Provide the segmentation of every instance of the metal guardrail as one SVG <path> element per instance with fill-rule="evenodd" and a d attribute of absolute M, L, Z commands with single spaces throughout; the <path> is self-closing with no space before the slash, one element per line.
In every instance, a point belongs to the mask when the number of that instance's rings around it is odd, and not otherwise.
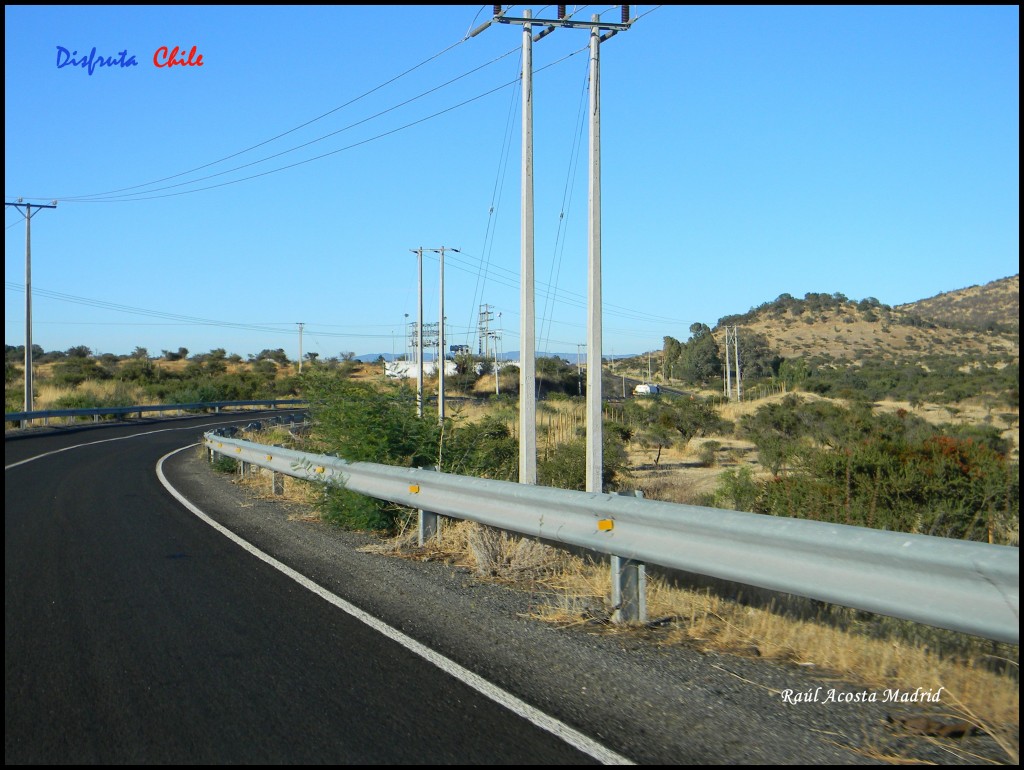
<path fill-rule="evenodd" d="M 361 462 L 351 464 L 339 458 L 262 445 L 209 432 L 203 435 L 208 451 L 294 477 L 339 483 L 356 492 L 447 517 L 463 519 L 555 542 L 569 544 L 637 563 L 658 565 L 892 616 L 1018 645 L 1019 641 L 1019 552 L 1018 548 L 625 497 L 557 489 Z"/>
<path fill-rule="evenodd" d="M 212 409 L 216 414 L 223 408 L 250 406 L 269 406 L 276 409 L 280 406 L 297 406 L 306 405 L 307 401 L 299 399 L 289 400 L 260 400 L 205 402 L 180 404 L 144 405 L 121 407 L 103 407 L 79 409 L 61 409 L 11 413 L 5 413 L 5 422 L 28 422 L 39 419 L 46 420 L 57 417 L 94 417 L 94 421 L 103 416 L 123 416 L 136 414 L 140 417 L 147 412 L 191 411 Z"/>

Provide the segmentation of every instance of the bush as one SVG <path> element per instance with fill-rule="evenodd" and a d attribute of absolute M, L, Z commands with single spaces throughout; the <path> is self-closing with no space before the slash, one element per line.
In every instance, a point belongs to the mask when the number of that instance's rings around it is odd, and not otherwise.
<path fill-rule="evenodd" d="M 309 409 L 314 422 L 314 437 L 325 449 L 353 462 L 364 461 L 404 467 L 432 467 L 436 465 L 440 433 L 436 418 L 418 419 L 414 393 L 400 386 L 387 384 L 378 388 L 369 383 L 351 380 L 324 371 L 312 371 L 303 378 L 302 390 L 309 404 Z"/>
<path fill-rule="evenodd" d="M 519 447 L 506 422 L 490 415 L 479 422 L 453 426 L 444 444 L 442 459 L 442 469 L 447 472 L 493 479 L 513 481 L 518 480 Z"/>
<path fill-rule="evenodd" d="M 586 489 L 586 439 L 575 439 L 560 445 L 548 455 L 538 460 L 538 481 L 540 485 L 582 491 Z M 613 433 L 606 432 L 604 436 L 603 453 L 602 489 L 607 492 L 617 490 L 618 480 L 627 468 L 627 458 L 623 442 Z"/>
<path fill-rule="evenodd" d="M 105 406 L 101 399 L 95 395 L 90 393 L 73 392 L 60 397 L 54 401 L 53 406 L 58 409 L 84 409 L 99 408 Z"/>
<path fill-rule="evenodd" d="M 717 452 L 721 447 L 721 443 L 713 440 L 703 442 L 699 451 L 699 459 L 701 464 L 705 467 L 712 467 L 716 465 L 717 459 Z"/>
<path fill-rule="evenodd" d="M 941 430 L 906 412 L 874 416 L 869 408 L 842 409 L 834 406 L 803 403 L 789 397 L 779 404 L 761 408 L 753 417 L 744 419 L 745 428 L 758 446 L 762 462 L 780 476 L 760 485 L 756 512 L 939 536 L 995 542 L 1014 541 L 1019 524 L 1019 466 L 1009 461 L 1006 444 L 992 427 Z"/>
<path fill-rule="evenodd" d="M 313 438 L 321 450 L 353 462 L 364 461 L 403 467 L 435 467 L 441 431 L 436 418 L 418 418 L 415 397 L 409 390 L 397 385 L 386 385 L 379 388 L 364 382 L 354 381 L 325 370 L 314 370 L 303 376 L 302 387 L 313 421 Z M 393 530 L 398 509 L 388 503 L 363 496 L 337 486 L 325 488 L 320 507 L 324 518 L 341 526 L 358 529 Z"/>
<path fill-rule="evenodd" d="M 317 502 L 317 507 L 323 519 L 327 522 L 346 529 L 392 532 L 396 529 L 397 519 L 401 511 L 397 506 L 357 493 L 337 485 L 325 485 Z"/>
<path fill-rule="evenodd" d="M 53 383 L 59 387 L 73 387 L 87 380 L 106 380 L 112 378 L 110 372 L 98 364 L 94 359 L 76 357 L 69 358 L 54 365 Z"/>
<path fill-rule="evenodd" d="M 237 472 L 238 466 L 237 462 L 234 458 L 221 454 L 216 454 L 211 466 L 216 472 L 232 474 Z"/>
<path fill-rule="evenodd" d="M 749 467 L 744 467 L 726 470 L 719 478 L 719 484 L 708 504 L 718 507 L 741 511 L 751 512 L 756 510 L 760 487 L 753 477 L 753 473 Z"/>

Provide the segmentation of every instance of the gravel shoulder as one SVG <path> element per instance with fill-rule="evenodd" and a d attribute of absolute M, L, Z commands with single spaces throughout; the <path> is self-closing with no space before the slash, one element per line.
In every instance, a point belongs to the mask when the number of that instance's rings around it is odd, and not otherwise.
<path fill-rule="evenodd" d="M 854 687 L 797 666 L 659 645 L 657 630 L 609 633 L 582 626 L 560 629 L 531 617 L 536 601 L 530 594 L 480 580 L 470 570 L 442 563 L 390 557 L 358 550 L 380 541 L 368 534 L 346 532 L 303 517 L 301 505 L 269 499 L 211 469 L 196 450 L 187 450 L 172 457 L 164 469 L 173 485 L 204 512 L 248 541 L 343 598 L 545 712 L 586 733 L 622 755 L 642 764 L 869 764 L 913 760 L 952 764 L 968 753 L 1000 759 L 998 748 L 987 736 L 972 736 L 959 743 L 960 756 L 932 739 L 895 732 L 888 717 L 924 711 L 884 701 L 884 692 Z M 802 702 L 787 702 L 784 692 L 793 694 L 809 696 Z M 874 693 L 876 703 L 852 700 Z M 459 729 L 452 725 L 435 725 L 421 729 Z M 828 701 L 831 693 L 854 702 Z"/>

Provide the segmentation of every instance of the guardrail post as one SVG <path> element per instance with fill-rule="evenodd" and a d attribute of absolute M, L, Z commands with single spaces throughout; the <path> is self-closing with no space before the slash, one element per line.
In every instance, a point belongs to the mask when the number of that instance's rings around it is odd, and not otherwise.
<path fill-rule="evenodd" d="M 277 496 L 284 495 L 284 474 L 274 471 L 272 473 L 272 494 Z"/>
<path fill-rule="evenodd" d="M 647 622 L 646 598 L 646 577 L 644 564 L 616 556 L 611 556 L 612 603 L 613 611 L 612 619 L 615 623 L 638 622 Z"/>
<path fill-rule="evenodd" d="M 422 547 L 425 543 L 438 534 L 438 528 L 439 516 L 435 513 L 418 509 L 418 545 Z"/>

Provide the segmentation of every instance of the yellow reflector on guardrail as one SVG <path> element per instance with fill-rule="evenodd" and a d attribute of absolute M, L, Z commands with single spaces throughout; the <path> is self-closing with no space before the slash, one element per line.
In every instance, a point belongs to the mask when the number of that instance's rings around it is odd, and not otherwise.
<path fill-rule="evenodd" d="M 610 519 L 602 519 L 598 520 L 597 527 L 599 531 L 611 531 L 614 527 L 614 520 Z"/>

